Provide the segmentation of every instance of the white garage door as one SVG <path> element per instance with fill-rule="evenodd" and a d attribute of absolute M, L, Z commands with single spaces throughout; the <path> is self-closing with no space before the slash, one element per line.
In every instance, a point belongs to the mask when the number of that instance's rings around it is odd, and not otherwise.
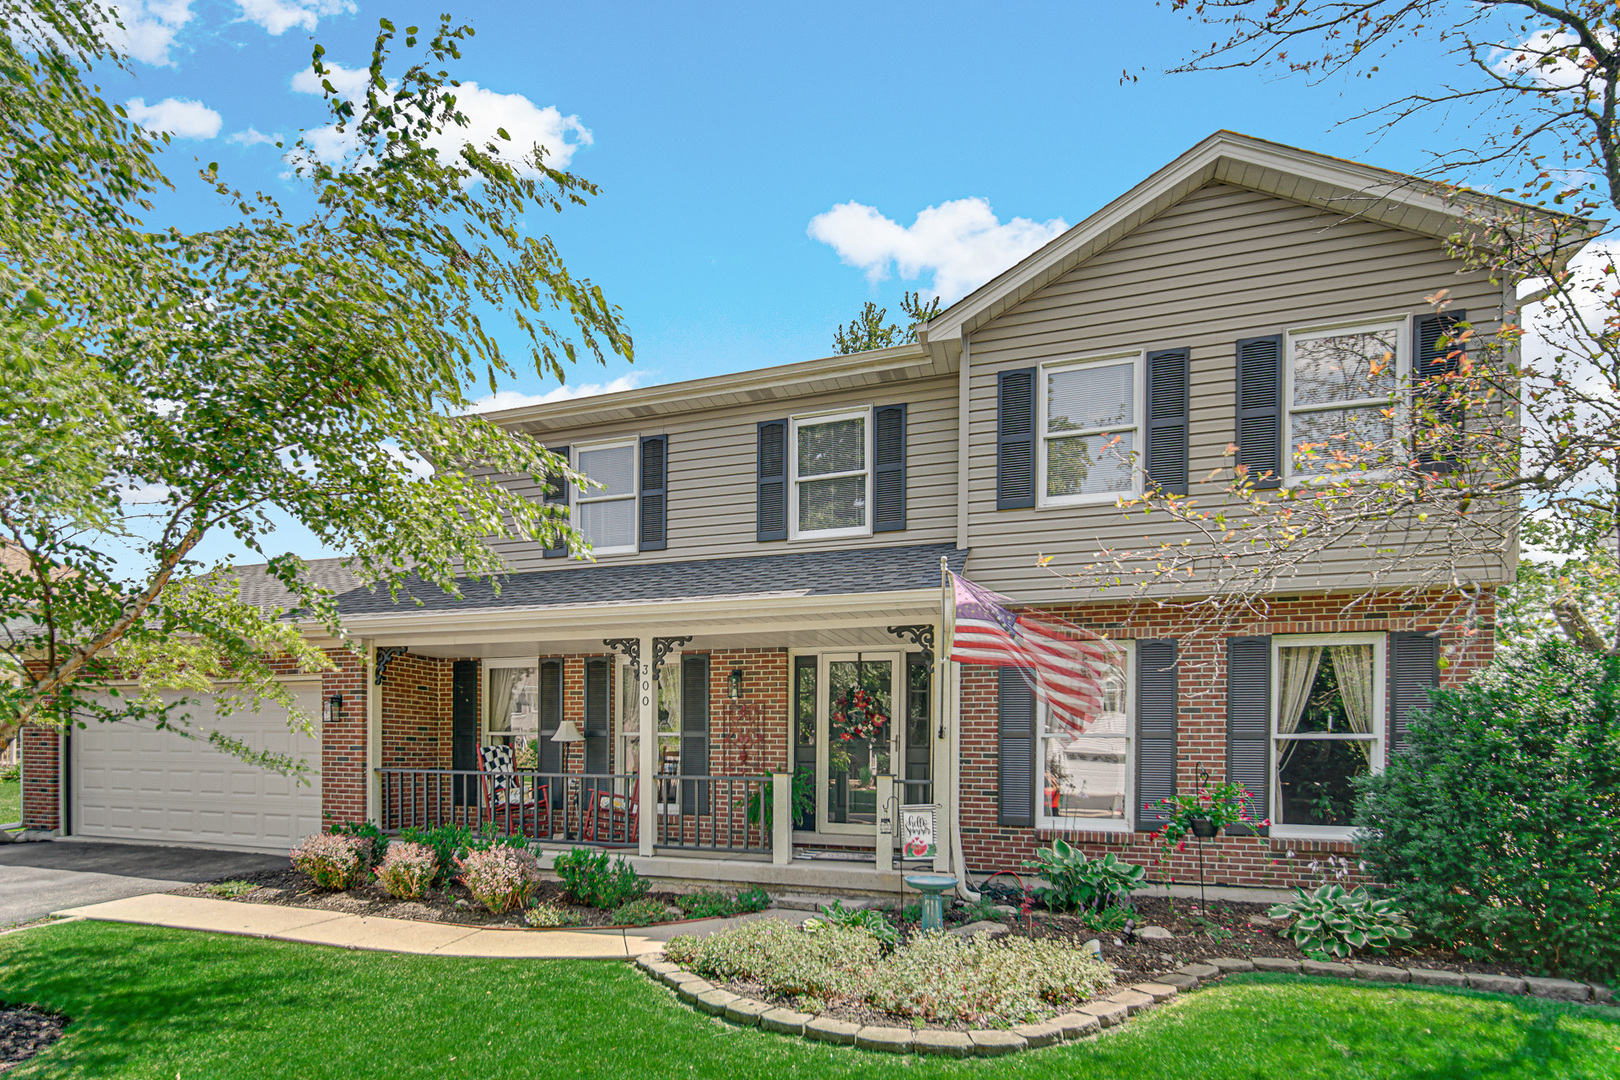
<path fill-rule="evenodd" d="M 222 729 L 255 749 L 294 754 L 309 762 L 308 784 L 239 760 L 217 750 L 204 739 L 185 737 L 144 725 L 93 722 L 72 734 L 73 833 L 81 836 L 285 850 L 303 836 L 321 829 L 318 740 L 289 730 L 285 709 L 271 704 L 257 714 L 241 711 L 219 719 L 206 699 L 189 709 L 194 727 Z M 319 688 L 312 684 L 295 692 L 301 707 L 318 716 Z"/>

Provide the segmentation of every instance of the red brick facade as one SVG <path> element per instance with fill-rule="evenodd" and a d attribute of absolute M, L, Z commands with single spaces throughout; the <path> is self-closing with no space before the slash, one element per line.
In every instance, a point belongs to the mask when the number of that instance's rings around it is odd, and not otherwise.
<path fill-rule="evenodd" d="M 60 827 L 59 811 L 60 799 L 60 734 L 55 728 L 27 725 L 21 731 L 22 762 L 22 823 L 26 828 L 54 830 Z"/>
<path fill-rule="evenodd" d="M 451 684 L 454 661 L 406 654 L 395 657 L 389 664 L 381 688 L 381 767 L 399 768 L 447 769 L 451 767 Z"/>
<path fill-rule="evenodd" d="M 1078 604 L 1049 609 L 1072 622 L 1103 631 L 1117 640 L 1172 638 L 1178 641 L 1177 789 L 1192 790 L 1202 769 L 1216 783 L 1226 778 L 1226 687 L 1223 639 L 1230 636 L 1370 632 L 1413 629 L 1408 611 L 1370 608 L 1361 619 L 1342 618 L 1343 597 L 1308 596 L 1272 600 L 1270 618 L 1216 632 L 1191 633 L 1168 611 L 1123 604 Z M 1197 852 L 1193 846 L 1162 861 L 1160 846 L 1152 833 L 1048 830 L 1004 827 L 997 824 L 997 669 L 966 665 L 961 678 L 961 814 L 963 847 L 968 867 L 977 874 L 999 869 L 1019 870 L 1035 849 L 1059 835 L 1094 856 L 1109 851 L 1147 868 L 1155 880 L 1197 880 Z M 1206 880 L 1229 885 L 1283 887 L 1314 881 L 1307 864 L 1328 854 L 1354 855 L 1355 845 L 1341 841 L 1272 839 L 1246 835 L 1207 841 L 1204 850 Z M 1441 672 L 1442 685 L 1464 681 L 1491 659 L 1491 636 L 1467 638 L 1452 630 L 1441 637 L 1446 663 Z"/>

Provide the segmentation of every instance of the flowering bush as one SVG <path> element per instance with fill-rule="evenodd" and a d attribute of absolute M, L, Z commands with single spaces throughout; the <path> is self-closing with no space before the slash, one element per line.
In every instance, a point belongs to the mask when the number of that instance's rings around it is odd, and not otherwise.
<path fill-rule="evenodd" d="M 379 885 L 392 896 L 399 899 L 417 899 L 424 893 L 437 874 L 437 855 L 432 847 L 420 843 L 399 842 L 390 845 L 380 864 L 373 871 Z"/>
<path fill-rule="evenodd" d="M 504 846 L 497 846 L 481 850 L 472 850 L 456 860 L 460 879 L 476 899 L 493 913 L 501 914 L 523 905 L 532 897 L 541 880 L 540 864 L 531 850 Z"/>
<path fill-rule="evenodd" d="M 316 833 L 304 838 L 290 853 L 293 865 L 312 879 L 318 887 L 330 890 L 342 890 L 350 888 L 356 881 L 365 865 L 364 853 L 367 843 L 357 837 L 325 833 Z"/>
<path fill-rule="evenodd" d="M 1216 832 L 1230 825 L 1244 825 L 1254 829 L 1269 827 L 1270 819 L 1257 820 L 1251 815 L 1255 797 L 1241 782 L 1227 781 L 1216 784 L 1201 783 L 1193 792 L 1159 800 L 1157 804 L 1147 804 L 1147 809 L 1168 812 L 1171 818 L 1158 833 L 1163 850 L 1168 852 L 1173 845 L 1179 851 L 1185 848 L 1186 839 L 1195 821 L 1208 821 Z"/>

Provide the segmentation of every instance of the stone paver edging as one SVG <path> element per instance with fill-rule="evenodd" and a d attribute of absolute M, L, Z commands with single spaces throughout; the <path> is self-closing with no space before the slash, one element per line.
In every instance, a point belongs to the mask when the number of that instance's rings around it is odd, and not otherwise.
<path fill-rule="evenodd" d="M 1206 963 L 1185 964 L 1172 973 L 1136 984 L 1047 1021 L 1000 1030 L 953 1031 L 868 1025 L 794 1011 L 732 993 L 663 959 L 660 952 L 636 957 L 636 964 L 651 977 L 674 990 L 682 1002 L 734 1024 L 812 1040 L 880 1052 L 928 1054 L 957 1057 L 1001 1055 L 1095 1037 L 1104 1030 L 1124 1025 L 1134 1016 L 1229 973 L 1261 971 L 1324 975 L 1375 983 L 1408 983 L 1421 986 L 1446 986 L 1512 994 L 1527 994 L 1552 1000 L 1614 1006 L 1616 1002 L 1610 986 L 1557 979 L 1521 978 L 1354 962 L 1345 964 L 1275 958 L 1215 958 Z"/>

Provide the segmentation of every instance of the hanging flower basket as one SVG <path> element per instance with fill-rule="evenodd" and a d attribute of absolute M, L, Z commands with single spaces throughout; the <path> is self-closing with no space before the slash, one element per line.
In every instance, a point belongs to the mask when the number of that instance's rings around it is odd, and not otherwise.
<path fill-rule="evenodd" d="M 846 690 L 830 711 L 830 732 L 833 737 L 843 741 L 879 739 L 891 720 L 879 707 L 877 702 L 871 693 L 857 685 Z"/>
<path fill-rule="evenodd" d="M 1206 839 L 1215 837 L 1219 832 L 1219 826 L 1209 819 L 1195 819 L 1190 823 L 1192 833 L 1198 837 Z"/>

